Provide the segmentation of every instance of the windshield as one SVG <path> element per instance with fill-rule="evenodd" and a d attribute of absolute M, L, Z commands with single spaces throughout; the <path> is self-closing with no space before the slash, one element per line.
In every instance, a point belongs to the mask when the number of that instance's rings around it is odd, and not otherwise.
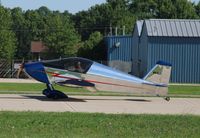
<path fill-rule="evenodd" d="M 43 62 L 44 66 L 48 67 L 61 69 L 70 71 L 75 72 L 82 73 L 86 73 L 89 69 L 93 63 L 94 62 L 87 59 L 81 58 L 66 58 L 64 59 L 55 60 L 49 61 L 45 61 Z"/>

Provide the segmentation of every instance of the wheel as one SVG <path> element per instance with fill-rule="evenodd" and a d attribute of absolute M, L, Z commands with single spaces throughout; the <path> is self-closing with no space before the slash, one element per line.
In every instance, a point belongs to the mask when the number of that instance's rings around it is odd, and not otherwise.
<path fill-rule="evenodd" d="M 56 92 L 57 98 L 61 99 L 68 98 L 68 96 L 62 92 L 57 90 L 54 90 L 55 94 Z"/>
<path fill-rule="evenodd" d="M 60 98 L 59 97 L 57 94 L 56 94 L 51 98 L 55 100 Z"/>
<path fill-rule="evenodd" d="M 47 95 L 49 93 L 48 89 L 44 89 L 42 93 L 44 94 L 42 95 Z"/>
<path fill-rule="evenodd" d="M 61 92 L 57 90 L 54 90 L 47 89 L 43 90 L 43 95 L 44 95 L 48 98 L 55 99 L 53 100 L 60 99 L 68 98 L 68 96 Z"/>
<path fill-rule="evenodd" d="M 166 101 L 170 101 L 170 97 L 165 97 L 165 99 Z"/>

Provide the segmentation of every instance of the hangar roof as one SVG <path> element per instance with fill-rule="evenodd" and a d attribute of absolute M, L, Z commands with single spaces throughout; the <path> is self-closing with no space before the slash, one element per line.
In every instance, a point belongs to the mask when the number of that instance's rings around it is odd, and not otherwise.
<path fill-rule="evenodd" d="M 144 24 L 141 22 L 139 23 L 145 25 L 146 25 L 147 31 L 147 35 L 150 36 L 159 36 L 176 37 L 200 37 L 200 20 L 181 19 L 180 19 L 150 19 L 143 21 L 146 23 Z"/>
<path fill-rule="evenodd" d="M 136 26 L 138 30 L 138 35 L 140 36 L 142 31 L 142 27 L 144 22 L 144 20 L 140 20 L 136 21 Z"/>

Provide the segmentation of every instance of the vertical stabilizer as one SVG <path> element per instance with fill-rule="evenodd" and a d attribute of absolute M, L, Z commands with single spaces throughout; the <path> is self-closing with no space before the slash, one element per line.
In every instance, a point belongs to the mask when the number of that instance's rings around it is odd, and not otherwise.
<path fill-rule="evenodd" d="M 171 73 L 171 69 L 172 65 L 166 62 L 160 61 L 158 61 L 154 67 L 144 78 L 144 80 L 148 80 L 147 81 L 155 83 L 156 86 L 157 84 L 157 87 L 155 91 L 155 94 L 157 95 L 164 96 L 162 95 L 167 95 L 168 91 L 168 84 L 170 79 Z"/>
<path fill-rule="evenodd" d="M 171 71 L 171 64 L 167 63 L 168 62 L 158 61 L 154 67 L 144 78 L 144 80 L 145 80 L 158 84 L 168 85 L 170 79 Z"/>

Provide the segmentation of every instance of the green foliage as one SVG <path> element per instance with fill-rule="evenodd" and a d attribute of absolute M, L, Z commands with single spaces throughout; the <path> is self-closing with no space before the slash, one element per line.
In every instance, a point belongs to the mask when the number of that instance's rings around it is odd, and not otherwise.
<path fill-rule="evenodd" d="M 137 18 L 138 19 L 145 19 L 154 18 L 156 17 L 155 13 L 156 15 L 157 7 L 157 2 L 156 4 L 155 0 L 132 0 L 130 3 L 130 10 Z"/>
<path fill-rule="evenodd" d="M 197 15 L 195 11 L 195 7 L 194 4 L 187 0 L 132 0 L 131 4 L 130 5 L 130 10 L 136 15 L 138 19 L 159 18 L 170 19 L 177 19 L 175 18 L 182 19 L 192 19 L 197 18 Z"/>
<path fill-rule="evenodd" d="M 14 30 L 17 41 L 17 47 L 16 56 L 21 59 L 27 56 L 27 52 L 28 54 L 30 50 L 29 44 L 30 46 L 30 44 L 29 40 L 27 43 L 27 39 L 30 34 L 28 31 L 28 30 L 25 31 L 24 29 L 27 29 L 26 27 L 26 21 L 24 15 L 24 14 L 21 8 L 15 8 L 11 10 L 13 23 L 12 28 Z"/>
<path fill-rule="evenodd" d="M 24 13 L 20 8 L 14 8 L 12 11 L 12 17 L 14 22 L 13 29 L 16 30 L 16 34 L 18 41 L 18 46 L 17 57 L 20 58 L 30 58 L 30 49 L 31 41 L 43 41 L 48 48 L 47 54 L 43 55 L 43 57 L 47 59 L 54 58 L 69 56 L 74 56 L 76 55 L 80 39 L 79 40 L 80 37 L 75 30 L 73 24 L 70 19 L 69 14 L 66 12 L 63 13 L 55 12 L 50 11 L 47 7 L 42 7 L 37 10 L 29 10 Z"/>
<path fill-rule="evenodd" d="M 76 25 L 83 29 L 79 31 L 81 35 L 83 40 L 87 40 L 92 32 L 97 31 L 98 31 L 105 35 L 111 35 L 110 28 L 111 26 L 113 30 L 117 26 L 120 32 L 118 34 L 122 35 L 122 29 L 124 25 L 126 28 L 126 33 L 129 34 L 131 33 L 133 29 L 133 25 L 135 21 L 135 16 L 129 11 L 128 6 L 128 2 L 125 0 L 108 0 L 107 3 L 102 4 L 100 5 L 96 5 L 92 7 L 87 11 L 82 11 L 76 14 L 73 18 L 74 21 Z M 88 29 L 84 29 L 85 28 L 90 28 Z M 114 32 L 114 30 L 111 31 Z"/>
<path fill-rule="evenodd" d="M 111 7 L 110 10 L 110 16 L 109 14 L 110 18 L 110 22 L 112 26 L 116 27 L 121 28 L 121 32 L 122 31 L 122 27 L 125 26 L 126 28 L 126 33 L 130 34 L 131 32 L 132 34 L 133 26 L 134 21 L 135 23 L 135 18 L 134 14 L 131 13 L 129 7 L 130 2 L 129 1 L 131 0 L 107 0 L 109 7 Z M 122 34 L 122 32 L 119 33 Z"/>
<path fill-rule="evenodd" d="M 101 33 L 99 32 L 95 32 L 91 34 L 88 40 L 86 40 L 80 48 L 78 52 L 78 56 L 79 56 L 95 60 L 101 60 L 105 59 L 106 55 L 105 56 L 106 51 L 105 46 L 103 42 L 103 37 Z"/>
<path fill-rule="evenodd" d="M 0 46 L 0 58 L 5 58 L 10 59 L 15 55 L 16 58 L 31 58 L 30 49 L 31 41 L 43 41 L 48 48 L 48 52 L 44 55 L 42 57 L 46 59 L 53 58 L 73 56 L 81 56 L 97 60 L 104 60 L 106 57 L 106 50 L 103 41 L 103 36 L 114 35 L 114 30 L 116 26 L 118 29 L 118 35 L 123 35 L 123 29 L 125 26 L 125 34 L 132 34 L 133 26 L 137 20 L 153 18 L 177 19 L 193 19 L 200 18 L 200 2 L 195 4 L 187 0 L 106 0 L 106 2 L 102 4 L 93 6 L 85 11 L 81 11 L 74 15 L 66 11 L 62 13 L 58 11 L 52 11 L 43 6 L 38 9 L 24 11 L 20 8 L 7 9 L 3 7 L 0 7 Z"/>
<path fill-rule="evenodd" d="M 97 5 L 92 7 L 87 11 L 82 11 L 73 16 L 72 18 L 75 23 L 75 26 L 77 26 L 82 37 L 82 40 L 87 40 L 89 38 L 90 34 L 96 31 L 98 31 L 102 33 L 103 34 L 107 33 L 107 32 L 109 28 L 110 23 L 109 22 L 109 14 L 110 8 L 107 4 L 103 4 L 101 5 Z"/>
<path fill-rule="evenodd" d="M 0 6 L 0 25 L 1 23 L 0 28 L 0 58 L 8 59 L 9 60 L 13 58 L 15 53 L 15 44 L 16 42 L 15 35 L 11 29 L 12 23 L 11 14 L 9 10 L 5 9 L 4 8 Z"/>
<path fill-rule="evenodd" d="M 74 25 L 70 23 L 70 19 L 66 17 L 65 18 L 61 15 L 56 13 L 54 13 L 50 16 L 49 16 L 47 20 L 48 20 L 47 25 L 48 27 L 46 36 L 42 37 L 44 38 L 45 45 L 49 46 L 48 47 L 48 56 L 51 56 L 51 58 L 56 58 L 68 56 L 76 56 L 79 46 L 80 41 L 79 37 L 80 38 L 73 26 Z"/>
<path fill-rule="evenodd" d="M 200 0 L 196 6 L 195 4 L 195 9 L 198 16 L 200 19 Z"/>
<path fill-rule="evenodd" d="M 173 0 L 161 0 L 163 1 L 159 1 L 158 4 L 157 16 L 158 18 L 162 18 L 169 19 L 167 18 L 171 19 L 169 18 L 175 18 L 174 15 L 175 17 L 174 13 L 176 13 L 176 9 L 172 1 Z"/>
<path fill-rule="evenodd" d="M 197 14 L 196 14 L 194 6 L 190 1 L 186 0 L 175 0 L 173 4 L 174 4 L 176 11 L 175 9 L 174 16 L 171 18 L 186 19 L 193 19 L 197 18 Z"/>

